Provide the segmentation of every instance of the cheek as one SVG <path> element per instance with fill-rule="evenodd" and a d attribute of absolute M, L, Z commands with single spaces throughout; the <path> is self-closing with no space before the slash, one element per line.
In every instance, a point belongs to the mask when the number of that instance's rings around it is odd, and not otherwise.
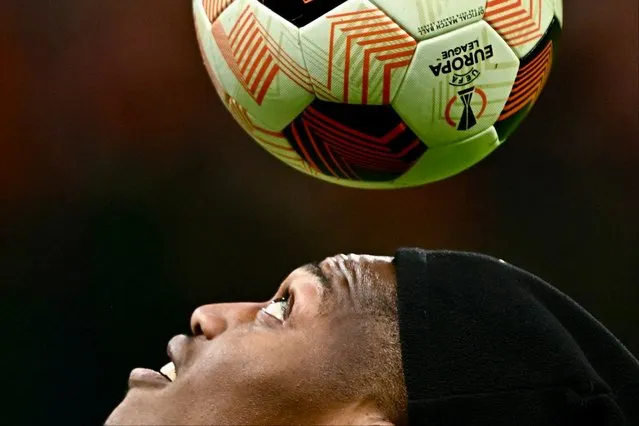
<path fill-rule="evenodd" d="M 298 410 L 300 406 L 321 408 L 319 404 L 340 400 L 347 394 L 342 389 L 350 380 L 350 373 L 343 362 L 351 356 L 344 351 L 353 352 L 347 341 L 336 337 L 334 332 L 325 323 L 323 327 L 306 327 L 302 330 L 284 330 L 280 332 L 236 332 L 223 335 L 201 347 L 191 364 L 178 377 L 171 392 L 171 397 L 182 406 L 201 411 L 212 410 L 211 401 L 216 401 L 215 408 L 224 411 L 236 409 L 238 404 L 252 407 L 251 411 L 275 416 L 275 411 L 279 411 L 280 415 Z M 346 365 L 353 366 L 349 360 Z"/>
<path fill-rule="evenodd" d="M 331 358 L 326 352 L 326 347 L 323 343 L 326 339 L 322 337 L 327 332 L 320 330 L 306 330 L 304 331 L 286 330 L 281 333 L 251 333 L 237 338 L 220 340 L 218 345 L 212 345 L 203 356 L 199 366 L 203 373 L 199 377 L 213 384 L 227 389 L 232 388 L 244 394 L 258 394 L 262 396 L 278 393 L 289 396 L 293 392 L 301 392 L 308 393 L 326 379 L 327 369 L 327 359 Z"/>

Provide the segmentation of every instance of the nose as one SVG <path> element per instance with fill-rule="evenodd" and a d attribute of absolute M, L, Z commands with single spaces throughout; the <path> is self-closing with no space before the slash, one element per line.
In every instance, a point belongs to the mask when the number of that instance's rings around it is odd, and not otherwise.
<path fill-rule="evenodd" d="M 194 335 L 203 335 L 209 340 L 214 338 L 228 329 L 232 328 L 254 321 L 258 311 L 265 305 L 260 303 L 228 303 L 224 304 L 210 304 L 201 306 L 195 309 L 190 320 L 191 329 Z"/>

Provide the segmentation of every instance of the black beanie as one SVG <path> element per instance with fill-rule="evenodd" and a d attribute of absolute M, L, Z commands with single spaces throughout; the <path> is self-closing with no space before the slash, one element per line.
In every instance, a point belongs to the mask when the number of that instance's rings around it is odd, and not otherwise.
<path fill-rule="evenodd" d="M 440 426 L 469 425 L 501 426 L 610 425 L 639 426 L 639 364 L 634 356 L 600 323 L 570 298 L 536 276 L 492 257 L 471 253 L 426 250 L 405 248 L 396 251 L 395 262 L 398 285 L 398 314 L 403 365 L 408 397 L 408 416 L 410 425 Z"/>

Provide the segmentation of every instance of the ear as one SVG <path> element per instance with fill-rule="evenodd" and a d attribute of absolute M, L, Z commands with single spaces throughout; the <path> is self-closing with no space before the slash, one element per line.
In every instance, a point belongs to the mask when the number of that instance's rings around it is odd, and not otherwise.
<path fill-rule="evenodd" d="M 363 425 L 390 426 L 394 426 L 394 423 L 388 420 L 387 418 L 377 407 L 366 404 L 367 405 L 361 405 L 354 407 L 354 410 L 341 413 L 335 420 L 338 422 L 334 424 L 349 425 Z"/>
<path fill-rule="evenodd" d="M 376 415 L 362 415 L 354 418 L 350 424 L 355 425 L 365 425 L 386 426 L 394 426 L 394 424 L 382 416 Z"/>
<path fill-rule="evenodd" d="M 365 425 L 386 426 L 393 426 L 395 425 L 391 422 L 385 419 L 381 418 L 373 418 L 369 419 L 365 419 L 363 422 L 359 423 L 355 423 L 355 424 L 360 425 Z"/>
<path fill-rule="evenodd" d="M 394 426 L 394 422 L 390 421 L 387 416 L 375 403 L 360 401 L 330 412 L 322 419 L 321 424 L 334 426 L 339 425 L 363 425 Z"/>

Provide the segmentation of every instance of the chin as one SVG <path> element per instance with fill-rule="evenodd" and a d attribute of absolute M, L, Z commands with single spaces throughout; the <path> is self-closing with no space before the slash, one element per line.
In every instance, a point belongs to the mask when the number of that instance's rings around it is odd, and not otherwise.
<path fill-rule="evenodd" d="M 158 417 L 158 413 L 148 404 L 146 404 L 138 398 L 132 397 L 131 393 L 129 392 L 122 402 L 113 410 L 105 422 L 105 425 L 154 425 L 163 424 L 162 420 Z"/>

